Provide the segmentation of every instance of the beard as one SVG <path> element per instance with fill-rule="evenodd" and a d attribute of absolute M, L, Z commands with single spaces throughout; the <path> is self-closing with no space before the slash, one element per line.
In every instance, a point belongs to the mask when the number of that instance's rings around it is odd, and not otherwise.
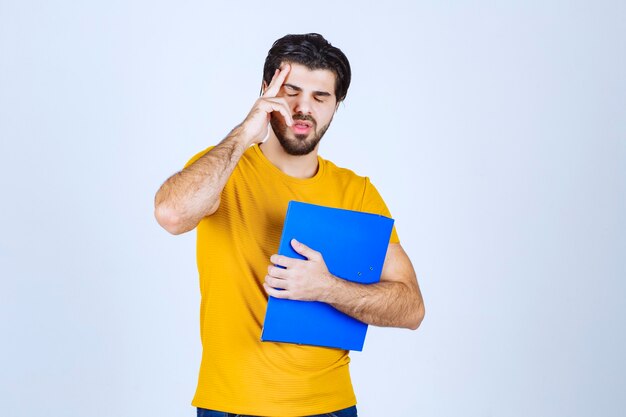
<path fill-rule="evenodd" d="M 278 140 L 285 152 L 291 155 L 298 156 L 306 155 L 312 152 L 321 140 L 328 128 L 332 119 L 324 126 L 318 130 L 316 120 L 311 116 L 300 114 L 296 114 L 292 116 L 292 120 L 305 120 L 312 123 L 311 132 L 307 134 L 293 134 L 280 116 L 275 116 L 273 113 L 270 118 L 270 124 Z"/>

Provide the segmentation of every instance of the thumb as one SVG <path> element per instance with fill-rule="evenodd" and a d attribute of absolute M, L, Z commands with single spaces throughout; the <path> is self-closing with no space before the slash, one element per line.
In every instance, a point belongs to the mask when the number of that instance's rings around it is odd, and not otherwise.
<path fill-rule="evenodd" d="M 310 248 L 304 244 L 294 239 L 291 240 L 291 245 L 298 254 L 302 255 L 308 259 L 308 260 L 315 259 L 317 260 L 321 255 L 320 253 Z"/>

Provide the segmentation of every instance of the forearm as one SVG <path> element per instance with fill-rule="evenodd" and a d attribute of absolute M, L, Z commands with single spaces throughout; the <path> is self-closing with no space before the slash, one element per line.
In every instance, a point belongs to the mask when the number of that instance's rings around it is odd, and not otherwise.
<path fill-rule="evenodd" d="M 277 298 L 324 302 L 331 305 L 340 311 L 363 322 L 373 325 L 391 327 L 404 327 L 417 330 L 426 312 L 415 272 L 407 255 L 399 244 L 390 244 L 388 249 L 379 283 L 369 284 L 354 283 L 337 277 L 329 272 L 321 254 L 292 238 L 291 243 L 293 249 L 306 259 L 297 259 L 276 254 L 271 256 L 267 274 L 265 278 L 264 287 L 268 294 Z"/>
<path fill-rule="evenodd" d="M 244 136 L 242 129 L 238 126 L 221 142 L 191 165 L 167 179 L 158 191 L 155 197 L 155 216 L 160 225 L 173 234 L 179 234 L 194 229 L 202 218 L 215 212 L 219 205 L 221 192 L 241 157 L 249 145 L 249 141 Z"/>
<path fill-rule="evenodd" d="M 377 326 L 394 327 L 401 327 L 416 329 L 424 318 L 424 307 L 419 289 L 403 282 L 388 281 L 371 284 L 360 284 L 347 281 L 336 277 L 332 277 L 332 284 L 327 292 L 323 301 L 331 305 L 340 311 L 363 322 Z"/>

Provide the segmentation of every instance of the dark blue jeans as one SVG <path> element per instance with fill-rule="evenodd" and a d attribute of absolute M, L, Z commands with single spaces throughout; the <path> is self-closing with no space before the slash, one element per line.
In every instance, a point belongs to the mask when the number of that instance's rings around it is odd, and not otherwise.
<path fill-rule="evenodd" d="M 241 415 L 237 414 L 205 409 L 201 408 L 197 408 L 197 417 L 259 417 L 257 416 Z M 355 405 L 351 407 L 329 413 L 325 414 L 321 414 L 307 417 L 357 417 L 357 409 Z"/>

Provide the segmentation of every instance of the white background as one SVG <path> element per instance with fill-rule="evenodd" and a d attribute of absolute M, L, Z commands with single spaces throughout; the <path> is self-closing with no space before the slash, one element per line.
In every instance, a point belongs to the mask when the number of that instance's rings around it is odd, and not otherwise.
<path fill-rule="evenodd" d="M 353 354 L 352 372 L 361 416 L 622 416 L 625 408 L 626 366 L 626 307 L 626 7 L 623 1 L 504 2 L 478 1 L 349 2 L 69 1 L 0 1 L 0 413 L 4 416 L 190 416 L 200 357 L 199 300 L 193 233 L 173 238 L 157 226 L 152 214 L 154 193 L 162 182 L 198 151 L 217 142 L 245 116 L 260 90 L 262 63 L 273 41 L 287 33 L 320 32 L 349 56 L 354 73 L 352 86 L 321 146 L 321 155 L 372 179 L 391 208 L 402 242 L 416 267 L 428 314 L 419 331 L 370 328 L 364 352 Z"/>

